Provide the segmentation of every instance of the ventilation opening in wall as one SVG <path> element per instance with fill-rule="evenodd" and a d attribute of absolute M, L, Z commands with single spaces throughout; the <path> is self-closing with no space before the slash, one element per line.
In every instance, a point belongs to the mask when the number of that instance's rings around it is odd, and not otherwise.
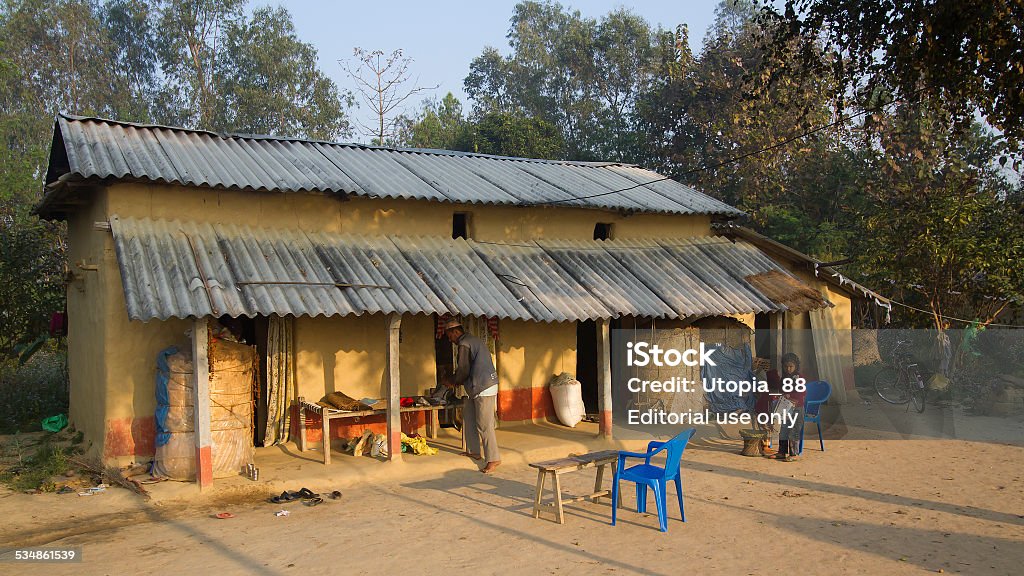
<path fill-rule="evenodd" d="M 453 214 L 452 237 L 453 239 L 457 238 L 468 239 L 470 238 L 470 213 L 461 212 L 457 212 Z"/>
<path fill-rule="evenodd" d="M 612 238 L 612 233 L 613 223 L 597 223 L 595 226 L 593 238 L 595 240 L 608 240 Z"/>

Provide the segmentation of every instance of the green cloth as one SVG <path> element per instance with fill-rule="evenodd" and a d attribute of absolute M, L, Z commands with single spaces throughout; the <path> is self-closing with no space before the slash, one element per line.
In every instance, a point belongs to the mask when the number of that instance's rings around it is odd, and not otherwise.
<path fill-rule="evenodd" d="M 63 413 L 58 415 L 49 417 L 42 420 L 41 425 L 43 430 L 55 433 L 60 431 L 67 426 L 68 422 L 67 416 Z"/>

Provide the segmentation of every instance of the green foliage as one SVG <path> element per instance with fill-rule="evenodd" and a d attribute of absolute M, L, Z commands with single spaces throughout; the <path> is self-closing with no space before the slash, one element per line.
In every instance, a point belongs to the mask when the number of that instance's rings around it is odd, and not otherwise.
<path fill-rule="evenodd" d="M 800 54 L 803 69 L 831 73 L 846 86 L 856 90 L 858 103 L 865 104 L 880 94 L 892 94 L 895 98 L 916 101 L 922 97 L 945 108 L 959 128 L 970 129 L 979 110 L 990 124 L 1004 132 L 1012 145 L 1019 147 L 1024 131 L 1024 102 L 1020 88 L 1024 83 L 1024 52 L 1020 50 L 1024 16 L 1019 0 L 993 0 L 982 2 L 967 2 L 957 0 L 790 0 L 780 12 L 776 1 L 764 0 L 765 16 L 778 24 L 771 48 L 785 51 L 794 38 L 819 37 L 824 39 L 833 61 L 823 61 L 805 51 Z"/>
<path fill-rule="evenodd" d="M 465 131 L 457 143 L 455 149 L 485 154 L 535 158 L 556 159 L 561 157 L 564 145 L 560 134 L 556 127 L 541 119 L 524 117 L 515 114 L 495 112 L 485 115 Z"/>
<path fill-rule="evenodd" d="M 220 129 L 256 134 L 303 135 L 316 139 L 335 140 L 350 134 L 350 128 L 343 109 L 352 103 L 340 97 L 337 88 L 329 78 L 317 68 L 317 54 L 315 48 L 298 40 L 290 15 L 282 8 L 260 8 L 254 11 L 250 21 L 235 21 L 228 26 L 224 37 L 223 58 L 218 64 L 217 74 L 220 96 L 214 106 L 218 111 L 213 125 Z"/>
<path fill-rule="evenodd" d="M 49 492 L 56 490 L 56 486 L 52 478 L 61 476 L 71 468 L 69 457 L 76 453 L 73 448 L 50 443 L 46 441 L 33 449 L 24 447 L 20 444 L 20 440 L 17 435 L 4 447 L 20 461 L 12 469 L 0 471 L 0 482 L 17 491 L 38 490 Z"/>
<path fill-rule="evenodd" d="M 898 297 L 933 312 L 933 318 L 916 317 L 913 322 L 942 326 L 937 314 L 989 322 L 1009 304 L 1024 302 L 1024 273 L 1019 264 L 1024 254 L 1024 227 L 1021 223 L 1019 182 L 1015 187 L 995 165 L 993 157 L 999 138 L 979 126 L 966 133 L 952 129 L 942 113 L 917 106 L 905 106 L 889 117 L 881 119 L 881 139 L 874 177 L 865 190 L 874 201 L 864 212 L 865 234 L 859 239 L 860 269 L 880 285 L 891 285 Z"/>
<path fill-rule="evenodd" d="M 0 363 L 0 433 L 11 433 L 17 431 L 38 431 L 42 418 L 68 412 L 68 392 L 65 354 L 52 345 L 48 345 L 21 367 L 14 360 L 6 360 Z"/>
<path fill-rule="evenodd" d="M 405 119 L 408 125 L 406 129 L 407 134 L 403 138 L 405 146 L 418 148 L 446 149 L 455 150 L 469 123 L 463 118 L 462 104 L 450 91 L 440 102 L 434 101 L 426 101 L 417 119 Z"/>
<path fill-rule="evenodd" d="M 463 117 L 461 103 L 450 92 L 441 102 L 427 101 L 416 118 L 405 118 L 400 143 L 406 147 L 447 149 L 494 155 L 554 159 L 563 157 L 565 145 L 562 135 L 556 127 L 542 119 L 527 117 L 519 113 L 489 112 L 470 120 Z"/>
<path fill-rule="evenodd" d="M 555 127 L 565 140 L 564 157 L 570 159 L 635 160 L 641 151 L 637 145 L 645 137 L 636 131 L 633 119 L 640 94 L 657 78 L 662 64 L 664 31 L 652 29 L 646 21 L 625 9 L 618 9 L 599 19 L 584 18 L 578 11 L 568 11 L 557 3 L 522 2 L 515 7 L 508 36 L 513 55 L 504 58 L 494 48 L 488 48 L 472 62 L 463 86 L 474 104 L 473 113 L 475 117 L 498 113 L 542 120 Z"/>
<path fill-rule="evenodd" d="M 225 131 L 336 139 L 350 134 L 346 112 L 351 103 L 317 67 L 317 51 L 297 38 L 289 13 L 282 9 L 258 8 L 249 17 L 243 11 L 245 0 L 0 0 L 0 143 L 5 149 L 0 161 L 0 358 L 11 358 L 16 345 L 28 343 L 43 333 L 49 313 L 63 309 L 64 231 L 62 225 L 40 221 L 30 213 L 41 197 L 41 181 L 51 143 L 54 115 L 63 112 Z"/>
<path fill-rule="evenodd" d="M 36 217 L 0 209 L 0 311 L 0 359 L 13 357 L 16 344 L 27 343 L 46 331 L 50 314 L 63 310 L 63 272 L 64 247 L 62 239 L 63 227 L 55 223 L 41 221 Z"/>

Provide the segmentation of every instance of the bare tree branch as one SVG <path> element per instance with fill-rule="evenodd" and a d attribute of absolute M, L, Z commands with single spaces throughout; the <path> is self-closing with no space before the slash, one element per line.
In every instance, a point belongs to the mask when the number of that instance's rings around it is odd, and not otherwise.
<path fill-rule="evenodd" d="M 378 144 L 385 144 L 394 134 L 403 103 L 411 97 L 426 91 L 437 89 L 440 85 L 428 86 L 418 86 L 418 78 L 411 88 L 406 86 L 412 76 L 409 69 L 414 59 L 404 56 L 402 49 L 396 49 L 386 58 L 382 50 L 369 51 L 356 47 L 353 51 L 354 61 L 339 60 L 339 64 L 354 81 L 359 98 L 375 113 L 376 125 L 371 127 L 361 121 L 357 121 L 364 131 L 374 137 Z"/>

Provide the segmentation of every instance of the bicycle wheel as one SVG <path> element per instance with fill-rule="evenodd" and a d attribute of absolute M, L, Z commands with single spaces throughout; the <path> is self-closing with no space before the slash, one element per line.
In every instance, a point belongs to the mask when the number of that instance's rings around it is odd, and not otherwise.
<path fill-rule="evenodd" d="M 910 401 L 907 385 L 905 373 L 897 372 L 893 367 L 885 367 L 876 374 L 874 381 L 875 391 L 882 400 L 892 404 L 905 404 Z"/>
<path fill-rule="evenodd" d="M 917 412 L 922 414 L 925 409 L 926 404 L 927 386 L 922 386 L 915 380 L 910 383 L 911 393 L 910 391 L 911 402 Z"/>

